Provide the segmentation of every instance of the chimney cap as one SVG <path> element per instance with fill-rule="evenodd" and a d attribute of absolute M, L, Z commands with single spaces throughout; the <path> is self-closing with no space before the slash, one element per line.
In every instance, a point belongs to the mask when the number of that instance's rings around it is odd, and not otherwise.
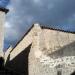
<path fill-rule="evenodd" d="M 0 6 L 0 11 L 2 11 L 6 13 L 7 14 L 9 10 L 10 9 L 8 9 L 1 7 Z"/>

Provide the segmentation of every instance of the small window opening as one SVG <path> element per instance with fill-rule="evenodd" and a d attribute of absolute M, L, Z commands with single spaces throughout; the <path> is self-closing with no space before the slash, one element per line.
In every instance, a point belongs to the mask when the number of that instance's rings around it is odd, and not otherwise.
<path fill-rule="evenodd" d="M 61 71 L 57 71 L 57 75 L 62 75 Z"/>

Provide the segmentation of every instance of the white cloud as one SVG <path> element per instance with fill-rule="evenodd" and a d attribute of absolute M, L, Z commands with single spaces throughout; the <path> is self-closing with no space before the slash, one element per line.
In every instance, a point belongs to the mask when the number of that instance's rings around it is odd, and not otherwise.
<path fill-rule="evenodd" d="M 12 23 L 11 26 L 7 21 L 4 26 L 5 28 L 4 36 L 6 40 L 10 41 L 9 42 L 13 41 L 11 42 L 16 41 L 21 37 L 20 33 L 21 34 L 20 30 L 16 27 L 15 29 L 13 25 L 12 27 Z"/>
<path fill-rule="evenodd" d="M 6 22 L 4 25 L 5 28 L 11 28 L 12 26 L 8 23 L 10 22 Z"/>
<path fill-rule="evenodd" d="M 44 4 L 43 0 L 33 0 L 34 5 L 39 6 L 43 6 L 43 2 Z"/>
<path fill-rule="evenodd" d="M 13 41 L 17 39 L 26 31 L 27 31 L 27 28 L 31 26 L 29 25 L 32 25 L 33 22 L 38 22 L 42 23 L 46 25 L 54 25 L 58 23 L 58 24 L 65 19 L 67 19 L 66 17 L 70 15 L 74 12 L 75 12 L 75 11 L 73 7 L 75 6 L 74 2 L 75 2 L 74 0 L 71 1 L 69 0 L 64 1 L 66 0 L 22 0 L 24 1 L 20 0 L 11 0 L 11 5 L 10 5 L 7 7 L 11 10 L 9 12 L 6 20 L 8 21 L 5 25 L 6 30 L 5 34 L 6 40 L 10 40 Z M 74 21 L 73 20 L 75 19 L 74 17 L 72 21 L 72 17 L 70 20 L 71 20 L 73 24 Z M 74 4 L 69 4 L 72 2 Z M 10 25 L 11 23 L 11 27 Z"/>
<path fill-rule="evenodd" d="M 32 0 L 36 3 L 40 3 L 42 1 L 40 0 Z"/>

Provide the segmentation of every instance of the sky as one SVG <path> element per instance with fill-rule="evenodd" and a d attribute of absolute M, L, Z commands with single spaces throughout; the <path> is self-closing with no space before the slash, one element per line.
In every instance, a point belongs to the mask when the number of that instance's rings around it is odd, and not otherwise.
<path fill-rule="evenodd" d="M 7 47 L 8 49 L 9 44 L 10 45 L 14 46 L 22 37 L 26 32 L 32 25 L 33 23 L 37 23 L 50 27 L 50 26 L 55 28 L 59 28 L 70 31 L 75 31 L 75 0 L 10 0 L 10 2 L 7 7 L 9 10 L 9 11 L 6 15 L 6 19 L 4 27 L 5 29 L 5 33 L 4 37 L 5 35 L 4 45 L 4 49 L 5 51 Z"/>
<path fill-rule="evenodd" d="M 0 0 L 0 7 L 6 7 L 9 3 L 10 0 Z"/>

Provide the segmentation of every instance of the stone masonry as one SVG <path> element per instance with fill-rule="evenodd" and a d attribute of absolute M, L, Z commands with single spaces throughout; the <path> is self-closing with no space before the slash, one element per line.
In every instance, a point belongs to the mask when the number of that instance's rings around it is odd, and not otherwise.
<path fill-rule="evenodd" d="M 70 75 L 74 70 L 75 72 L 75 34 L 63 32 L 54 30 L 46 29 L 47 28 L 42 29 L 39 25 L 38 23 L 35 27 L 34 35 L 33 39 L 34 37 L 33 41 L 29 57 L 29 75 L 59 75 L 58 72 L 62 73 L 60 74 L 63 75 Z"/>
<path fill-rule="evenodd" d="M 28 69 L 29 75 L 71 75 L 71 73 L 75 71 L 75 34 L 64 32 L 50 29 L 44 28 L 38 24 L 34 24 L 34 26 L 32 28 L 27 34 L 17 45 L 14 49 L 12 49 L 10 53 L 8 52 L 10 55 L 9 61 L 15 60 L 13 59 L 16 57 L 31 44 L 32 44 L 31 47 L 30 52 L 28 58 Z"/>

